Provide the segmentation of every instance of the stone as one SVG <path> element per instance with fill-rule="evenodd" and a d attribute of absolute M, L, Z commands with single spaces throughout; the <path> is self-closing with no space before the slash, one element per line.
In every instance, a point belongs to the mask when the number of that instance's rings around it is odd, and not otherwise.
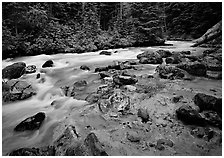
<path fill-rule="evenodd" d="M 203 138 L 205 134 L 205 131 L 203 127 L 197 127 L 194 129 L 192 129 L 190 133 L 192 133 L 190 134 L 199 138 Z"/>
<path fill-rule="evenodd" d="M 102 100 L 98 101 L 98 106 L 100 111 L 104 114 L 108 113 L 112 108 L 112 106 L 109 100 L 107 99 L 100 99 Z"/>
<path fill-rule="evenodd" d="M 22 100 L 27 99 L 31 97 L 36 94 L 36 90 L 32 87 L 32 85 L 25 81 L 24 81 L 13 79 L 14 80 L 10 80 L 6 82 L 3 82 L 2 85 L 2 101 L 5 102 L 9 102 Z"/>
<path fill-rule="evenodd" d="M 138 60 L 139 58 L 139 63 L 144 64 L 162 64 L 163 61 L 161 55 L 156 52 L 150 51 L 146 51 L 142 53 L 137 55 Z"/>
<path fill-rule="evenodd" d="M 161 78 L 173 80 L 176 79 L 183 79 L 185 76 L 185 72 L 182 70 L 174 66 L 160 65 L 158 66 L 157 66 L 155 71 L 158 73 Z"/>
<path fill-rule="evenodd" d="M 41 75 L 40 74 L 39 72 L 36 77 L 36 79 L 39 79 Z"/>
<path fill-rule="evenodd" d="M 195 104 L 200 108 L 200 111 L 209 110 L 210 110 L 217 112 L 221 117 L 222 113 L 222 98 L 217 98 L 213 96 L 202 93 L 197 93 L 194 97 L 193 99 Z"/>
<path fill-rule="evenodd" d="M 102 51 L 98 54 L 101 55 L 111 55 L 112 53 L 108 51 Z"/>
<path fill-rule="evenodd" d="M 19 62 L 15 63 L 6 67 L 2 70 L 2 78 L 5 79 L 5 78 L 10 80 L 11 79 L 16 79 L 22 76 L 26 71 L 26 64 L 23 62 Z"/>
<path fill-rule="evenodd" d="M 99 75 L 101 79 L 102 79 L 106 77 L 110 77 L 109 73 L 105 72 L 100 72 Z"/>
<path fill-rule="evenodd" d="M 113 82 L 118 85 L 120 86 L 125 85 L 131 85 L 137 83 L 138 81 L 136 78 L 128 76 L 124 76 L 120 75 L 121 76 L 113 76 Z"/>
<path fill-rule="evenodd" d="M 205 117 L 204 118 L 207 124 L 212 125 L 210 126 L 219 127 L 217 128 L 222 129 L 222 119 L 216 112 L 212 111 L 204 111 L 203 114 Z"/>
<path fill-rule="evenodd" d="M 222 78 L 222 71 L 206 71 L 206 76 L 211 79 L 217 80 L 221 80 Z"/>
<path fill-rule="evenodd" d="M 27 74 L 31 73 L 35 73 L 37 68 L 36 67 L 35 65 L 30 65 L 26 67 L 25 70 L 26 75 Z"/>
<path fill-rule="evenodd" d="M 165 145 L 171 147 L 173 147 L 174 144 L 173 141 L 172 141 L 169 139 L 162 139 L 164 138 L 157 140 L 157 145 Z"/>
<path fill-rule="evenodd" d="M 126 136 L 129 141 L 134 142 L 140 142 L 141 138 L 141 135 L 140 137 L 139 133 L 133 131 L 129 131 L 129 133 L 128 131 Z"/>
<path fill-rule="evenodd" d="M 167 57 L 165 60 L 166 64 L 173 64 L 175 60 L 174 57 Z"/>
<path fill-rule="evenodd" d="M 178 64 L 176 67 L 184 70 L 188 72 L 189 74 L 197 76 L 206 76 L 206 73 L 207 69 L 205 65 L 197 61 L 193 62 L 187 62 Z"/>
<path fill-rule="evenodd" d="M 80 68 L 82 70 L 86 70 L 90 71 L 90 68 L 89 67 L 85 65 L 81 65 Z"/>
<path fill-rule="evenodd" d="M 179 53 L 186 55 L 190 55 L 191 53 L 191 51 L 182 51 Z"/>
<path fill-rule="evenodd" d="M 204 126 L 205 125 L 205 121 L 202 116 L 197 112 L 199 111 L 197 111 L 190 106 L 188 105 L 184 105 L 182 106 L 176 110 L 177 118 L 187 124 L 196 125 Z"/>
<path fill-rule="evenodd" d="M 149 115 L 147 109 L 139 108 L 137 114 L 137 116 L 141 118 L 143 123 L 147 123 L 149 120 Z"/>
<path fill-rule="evenodd" d="M 157 50 L 156 53 L 158 53 L 162 58 L 166 58 L 172 56 L 173 54 L 168 50 Z"/>
<path fill-rule="evenodd" d="M 60 88 L 63 90 L 63 91 L 66 97 L 67 96 L 72 97 L 76 96 L 76 93 L 80 93 L 78 92 L 85 90 L 86 86 L 87 86 L 87 82 L 85 80 L 81 80 L 76 82 L 72 85 L 70 86 L 64 86 Z"/>
<path fill-rule="evenodd" d="M 14 128 L 14 131 L 22 132 L 27 130 L 30 131 L 39 129 L 44 120 L 46 116 L 45 117 L 45 113 L 41 112 L 38 113 L 33 116 L 29 117 L 28 118 L 24 120 L 20 123 Z"/>
<path fill-rule="evenodd" d="M 172 99 L 173 102 L 176 103 L 180 101 L 182 98 L 183 100 L 183 96 L 174 96 Z"/>
<path fill-rule="evenodd" d="M 127 85 L 123 87 L 125 88 L 125 89 L 131 92 L 137 91 L 136 90 L 137 88 L 135 86 L 131 85 Z"/>
<path fill-rule="evenodd" d="M 86 150 L 88 154 L 88 156 L 108 156 L 108 155 L 105 150 L 104 151 L 103 145 L 99 140 L 95 134 L 96 133 L 89 133 L 85 139 L 84 142 L 84 144 L 86 148 Z"/>
<path fill-rule="evenodd" d="M 56 156 L 64 156 L 66 154 L 66 150 L 73 144 L 78 142 L 79 141 L 78 138 L 80 137 L 76 130 L 75 126 L 71 125 L 69 125 L 62 133 L 53 143 L 53 146 L 54 144 L 56 150 L 55 155 Z"/>
<path fill-rule="evenodd" d="M 109 70 L 108 67 L 97 67 L 96 69 L 95 67 L 95 72 L 108 71 Z"/>
<path fill-rule="evenodd" d="M 51 67 L 55 66 L 54 65 L 54 62 L 51 60 L 47 60 L 42 66 L 42 68 Z"/>
<path fill-rule="evenodd" d="M 36 148 L 22 148 L 15 150 L 10 153 L 9 156 L 40 156 L 40 153 L 38 149 Z"/>

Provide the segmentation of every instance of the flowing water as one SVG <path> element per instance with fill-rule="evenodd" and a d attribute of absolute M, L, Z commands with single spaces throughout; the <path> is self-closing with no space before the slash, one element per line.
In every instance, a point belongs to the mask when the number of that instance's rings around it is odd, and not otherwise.
<path fill-rule="evenodd" d="M 119 53 L 114 53 L 110 56 L 103 55 L 99 55 L 99 51 L 80 54 L 67 54 L 45 55 L 41 55 L 2 60 L 2 68 L 13 63 L 21 61 L 26 63 L 28 65 L 37 65 L 37 73 L 24 75 L 21 79 L 23 79 L 31 83 L 37 90 L 37 94 L 31 98 L 24 101 L 3 104 L 2 109 L 2 151 L 4 155 L 13 150 L 22 147 L 27 147 L 47 145 L 52 142 L 53 131 L 57 124 L 64 119 L 66 114 L 72 109 L 82 107 L 88 103 L 83 100 L 78 100 L 64 96 L 60 88 L 61 86 L 73 83 L 81 79 L 85 79 L 88 83 L 92 83 L 93 87 L 97 85 L 94 81 L 97 77 L 97 73 L 94 73 L 94 68 L 98 65 L 107 64 L 115 60 L 120 60 L 122 61 L 130 59 L 136 59 L 137 55 L 147 49 L 151 49 L 155 50 L 162 49 L 167 49 L 171 51 L 191 50 L 193 52 L 200 49 L 201 53 L 205 48 L 194 48 L 188 47 L 193 43 L 187 42 L 168 41 L 169 44 L 173 44 L 173 46 L 162 46 L 138 48 L 131 48 L 107 50 L 113 52 L 117 50 Z M 13 130 L 17 124 L 26 118 L 35 114 L 40 111 L 45 112 L 47 117 L 39 130 L 32 132 L 14 132 Z M 42 69 L 41 67 L 44 62 L 50 59 L 54 61 L 55 66 L 51 68 L 46 68 Z M 89 65 L 92 71 L 83 71 L 78 68 L 84 64 Z M 41 79 L 36 79 L 36 74 L 43 71 L 46 73 L 41 73 Z M 155 66 L 154 65 L 149 73 L 154 73 Z M 52 105 L 53 100 L 56 104 Z"/>

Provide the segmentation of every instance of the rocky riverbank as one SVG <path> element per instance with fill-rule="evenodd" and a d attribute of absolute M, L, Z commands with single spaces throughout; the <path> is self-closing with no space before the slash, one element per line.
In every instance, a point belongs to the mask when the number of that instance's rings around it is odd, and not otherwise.
<path fill-rule="evenodd" d="M 200 51 L 189 49 L 182 50 L 169 47 L 173 49 L 149 49 L 145 48 L 138 52 L 133 59 L 123 59 L 105 62 L 83 63 L 74 67 L 68 64 L 64 67 L 57 68 L 58 64 L 53 59 L 39 65 L 30 66 L 25 63 L 16 63 L 3 69 L 3 121 L 10 117 L 10 106 L 14 107 L 14 102 L 28 102 L 36 97 L 40 100 L 41 108 L 34 103 L 32 112 L 18 119 L 15 124 L 6 129 L 13 132 L 12 137 L 23 141 L 19 147 L 19 142 L 10 150 L 6 150 L 7 145 L 14 140 L 4 139 L 5 132 L 3 126 L 3 155 L 29 155 L 70 156 L 74 155 L 81 156 L 87 155 L 96 156 L 123 156 L 127 155 L 131 156 L 172 155 L 222 155 L 222 149 L 222 57 L 222 49 L 204 49 Z M 107 59 L 122 52 L 104 52 L 98 55 Z M 32 144 L 26 144 L 23 139 L 33 139 L 39 137 L 41 134 L 41 139 Z M 40 91 L 43 86 L 49 87 L 44 91 Z M 16 70 L 16 74 L 12 73 Z"/>

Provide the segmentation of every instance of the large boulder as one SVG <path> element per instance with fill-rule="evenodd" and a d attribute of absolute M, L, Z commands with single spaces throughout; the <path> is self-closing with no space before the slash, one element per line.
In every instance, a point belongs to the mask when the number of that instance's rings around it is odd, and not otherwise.
<path fill-rule="evenodd" d="M 95 134 L 96 133 L 91 133 L 89 134 L 88 134 L 84 141 L 84 143 L 86 150 L 88 154 L 88 156 L 108 156 L 108 155 L 104 149 L 103 146 L 104 145 L 100 142 Z"/>
<path fill-rule="evenodd" d="M 159 75 L 161 78 L 174 80 L 175 79 L 181 79 L 185 77 L 185 72 L 182 70 L 174 66 L 160 65 L 156 67 L 156 71 Z"/>
<path fill-rule="evenodd" d="M 130 76 L 126 76 L 118 75 L 120 76 L 115 75 L 117 76 L 113 76 L 113 82 L 118 85 L 120 86 L 125 85 L 131 85 L 136 83 L 139 81 L 135 78 Z"/>
<path fill-rule="evenodd" d="M 182 105 L 184 106 L 182 106 L 176 110 L 177 118 L 187 124 L 196 125 L 204 126 L 205 125 L 205 121 L 203 117 L 199 114 L 199 112 L 194 109 L 190 106 Z"/>
<path fill-rule="evenodd" d="M 204 111 L 203 113 L 205 121 L 206 121 L 206 123 L 212 126 L 217 127 L 221 129 L 222 127 L 222 119 L 221 118 L 216 112 L 212 111 Z"/>
<path fill-rule="evenodd" d="M 28 130 L 30 131 L 39 129 L 44 120 L 46 116 L 45 117 L 45 113 L 41 112 L 38 113 L 33 116 L 29 117 L 28 118 L 24 120 L 20 123 L 14 128 L 14 131 L 20 131 L 20 132 Z"/>
<path fill-rule="evenodd" d="M 157 51 L 158 55 L 159 53 L 162 58 L 166 58 L 172 56 L 174 54 L 172 53 L 168 50 L 157 50 L 156 53 Z"/>
<path fill-rule="evenodd" d="M 16 79 L 22 76 L 26 71 L 26 64 L 23 62 L 19 62 L 15 63 L 6 67 L 2 70 L 2 77 L 3 79 L 6 78 L 10 80 L 11 79 Z"/>
<path fill-rule="evenodd" d="M 35 73 L 37 68 L 36 67 L 35 65 L 30 65 L 26 67 L 25 69 L 26 73 L 25 71 L 26 74 L 32 73 Z"/>
<path fill-rule="evenodd" d="M 29 98 L 37 93 L 36 92 L 36 91 L 28 82 L 24 81 L 16 80 L 12 79 L 14 80 L 10 80 L 6 82 L 3 82 L 2 85 L 2 101 L 4 102 L 8 102 L 22 100 Z"/>
<path fill-rule="evenodd" d="M 217 98 L 213 96 L 202 93 L 199 93 L 195 95 L 193 99 L 195 104 L 200 108 L 200 111 L 208 110 L 212 110 L 216 112 L 220 115 L 222 114 L 222 98 Z"/>
<path fill-rule="evenodd" d="M 207 70 L 205 65 L 197 61 L 193 62 L 187 62 L 178 64 L 177 67 L 186 71 L 190 74 L 197 76 L 206 76 L 206 72 Z"/>
<path fill-rule="evenodd" d="M 51 60 L 49 60 L 45 62 L 42 66 L 42 68 L 51 67 L 55 66 L 54 65 L 54 62 Z"/>
<path fill-rule="evenodd" d="M 159 53 L 151 51 L 146 51 L 142 53 L 137 55 L 137 58 L 140 60 L 139 63 L 144 64 L 162 64 L 163 60 L 162 61 L 162 57 Z"/>

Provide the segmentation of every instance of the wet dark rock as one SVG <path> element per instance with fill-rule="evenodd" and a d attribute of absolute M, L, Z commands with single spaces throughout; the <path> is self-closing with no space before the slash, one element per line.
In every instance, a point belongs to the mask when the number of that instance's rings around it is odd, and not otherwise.
<path fill-rule="evenodd" d="M 99 68 L 95 68 L 95 72 L 108 71 L 109 70 L 108 67 L 97 67 Z"/>
<path fill-rule="evenodd" d="M 132 142 L 140 142 L 141 138 L 141 136 L 139 135 L 140 134 L 134 131 L 130 131 L 128 132 L 127 133 L 127 139 Z"/>
<path fill-rule="evenodd" d="M 139 110 L 138 108 L 137 116 L 141 118 L 143 123 L 145 123 L 149 121 L 149 115 L 147 109 L 140 108 Z"/>
<path fill-rule="evenodd" d="M 26 81 L 14 80 L 10 80 L 6 82 L 3 82 L 2 85 L 2 98 L 3 102 L 9 102 L 21 100 L 27 99 L 36 94 L 36 90 L 27 82 Z"/>
<path fill-rule="evenodd" d="M 105 78 L 106 77 L 110 77 L 110 74 L 106 72 L 100 72 L 99 75 L 101 79 Z"/>
<path fill-rule="evenodd" d="M 175 60 L 174 57 L 167 57 L 165 60 L 166 64 L 173 64 Z"/>
<path fill-rule="evenodd" d="M 205 121 L 202 116 L 197 112 L 199 111 L 197 111 L 190 106 L 183 105 L 183 106 L 180 107 L 180 108 L 176 110 L 177 118 L 187 124 L 198 125 L 203 126 L 205 125 Z"/>
<path fill-rule="evenodd" d="M 185 72 L 182 70 L 174 66 L 160 65 L 156 67 L 156 71 L 159 75 L 161 78 L 174 80 L 175 79 L 181 79 L 185 77 Z"/>
<path fill-rule="evenodd" d="M 150 51 L 146 51 L 142 53 L 138 55 L 137 54 L 137 58 L 140 60 L 139 63 L 144 64 L 161 64 L 163 61 L 161 55 L 156 52 Z"/>
<path fill-rule="evenodd" d="M 39 79 L 40 77 L 40 73 L 38 73 L 36 77 L 36 79 Z"/>
<path fill-rule="evenodd" d="M 206 76 L 211 79 L 220 80 L 222 79 L 222 72 L 220 71 L 206 71 Z"/>
<path fill-rule="evenodd" d="M 195 62 L 187 62 L 178 64 L 177 67 L 178 68 L 182 69 L 186 71 L 190 74 L 197 76 L 206 76 L 206 72 L 207 70 L 205 65 L 197 61 Z"/>
<path fill-rule="evenodd" d="M 88 66 L 84 65 L 80 66 L 81 71 L 82 70 L 86 70 L 90 71 L 90 68 Z"/>
<path fill-rule="evenodd" d="M 101 55 L 111 55 L 112 53 L 108 51 L 102 51 L 98 54 Z"/>
<path fill-rule="evenodd" d="M 23 62 L 18 62 L 16 63 L 15 63 L 6 67 L 2 70 L 2 78 L 5 79 L 5 78 L 10 79 L 16 79 L 22 76 L 26 71 L 25 68 L 26 70 L 26 64 Z"/>
<path fill-rule="evenodd" d="M 120 86 L 125 85 L 131 85 L 136 83 L 139 81 L 135 78 L 130 76 L 123 76 L 119 75 L 121 76 L 113 76 L 113 82 L 118 85 Z"/>
<path fill-rule="evenodd" d="M 180 101 L 182 98 L 183 100 L 183 96 L 174 96 L 172 99 L 173 102 L 176 103 Z"/>
<path fill-rule="evenodd" d="M 182 51 L 179 53 L 186 55 L 190 55 L 191 53 L 191 51 Z"/>
<path fill-rule="evenodd" d="M 26 74 L 32 73 L 35 73 L 37 68 L 36 67 L 35 65 L 30 65 L 26 67 L 25 69 L 26 73 L 25 71 Z"/>
<path fill-rule="evenodd" d="M 212 126 L 217 127 L 221 129 L 222 129 L 222 119 L 221 118 L 216 112 L 212 111 L 204 111 L 203 113 L 205 117 L 204 118 L 207 124 L 211 125 Z"/>
<path fill-rule="evenodd" d="M 45 113 L 41 112 L 38 113 L 33 116 L 29 117 L 17 125 L 14 129 L 14 131 L 18 131 L 20 132 L 28 130 L 35 130 L 39 129 L 46 116 L 45 117 Z"/>
<path fill-rule="evenodd" d="M 52 60 L 49 60 L 45 62 L 42 66 L 42 68 L 51 67 L 53 67 L 54 63 Z"/>
<path fill-rule="evenodd" d="M 193 99 L 195 104 L 200 108 L 200 111 L 209 110 L 210 110 L 217 112 L 221 117 L 222 111 L 222 98 L 217 98 L 213 96 L 202 93 L 199 93 L 195 95 Z"/>
<path fill-rule="evenodd" d="M 166 58 L 172 56 L 173 54 L 168 50 L 157 50 L 156 53 L 158 53 L 162 58 Z"/>
<path fill-rule="evenodd" d="M 105 150 L 104 151 L 103 145 L 98 139 L 96 135 L 93 133 L 89 133 L 91 134 L 88 134 L 84 141 L 84 144 L 86 148 L 86 150 L 88 154 L 88 156 L 108 156 L 108 155 Z"/>

